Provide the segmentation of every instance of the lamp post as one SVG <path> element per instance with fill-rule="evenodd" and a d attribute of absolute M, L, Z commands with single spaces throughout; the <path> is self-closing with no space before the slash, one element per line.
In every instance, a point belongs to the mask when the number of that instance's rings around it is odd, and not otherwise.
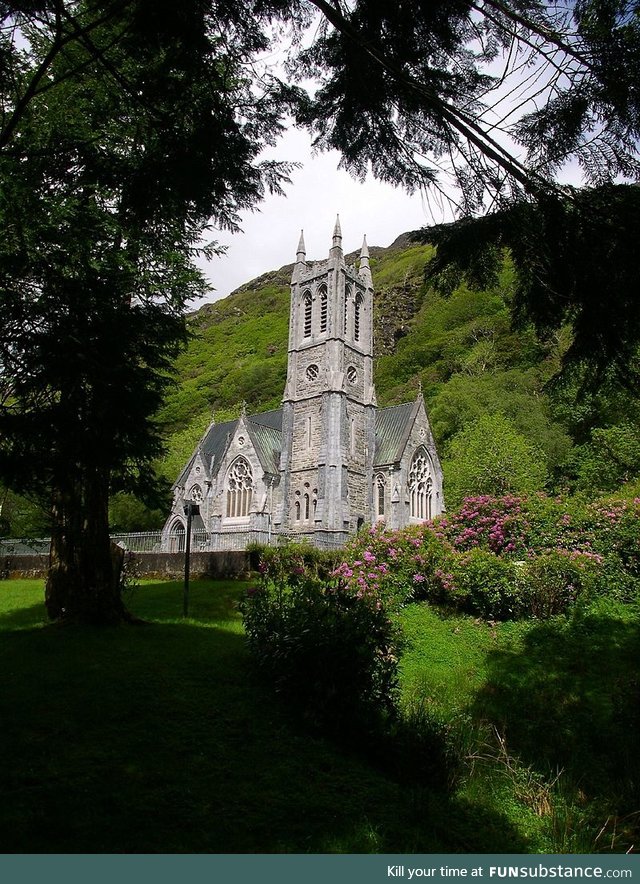
<path fill-rule="evenodd" d="M 189 588 L 190 564 L 191 533 L 192 521 L 192 517 L 199 514 L 199 506 L 191 501 L 186 501 L 183 508 L 187 519 L 186 533 L 185 556 L 184 584 L 183 601 L 183 617 L 188 617 Z"/>

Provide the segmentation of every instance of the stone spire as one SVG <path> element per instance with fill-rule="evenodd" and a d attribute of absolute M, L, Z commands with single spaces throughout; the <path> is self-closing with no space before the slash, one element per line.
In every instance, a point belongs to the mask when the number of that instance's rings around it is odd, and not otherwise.
<path fill-rule="evenodd" d="M 299 279 L 300 275 L 306 269 L 306 252 L 303 233 L 302 229 L 297 249 L 296 260 L 292 276 L 292 283 Z"/>
<path fill-rule="evenodd" d="M 359 275 L 368 287 L 372 287 L 372 279 L 369 261 L 369 252 L 366 237 L 364 235 L 360 256 L 359 271 Z"/>
<path fill-rule="evenodd" d="M 299 243 L 297 248 L 296 261 L 298 263 L 304 263 L 306 258 L 306 252 L 304 240 L 303 230 L 301 230 L 300 238 Z"/>
<path fill-rule="evenodd" d="M 339 215 L 337 215 L 333 233 L 332 246 L 330 254 L 337 257 L 342 257 L 342 236 L 340 224 Z"/>
<path fill-rule="evenodd" d="M 337 215 L 334 229 L 333 234 L 333 246 L 340 246 L 341 248 L 342 236 L 339 215 Z"/>

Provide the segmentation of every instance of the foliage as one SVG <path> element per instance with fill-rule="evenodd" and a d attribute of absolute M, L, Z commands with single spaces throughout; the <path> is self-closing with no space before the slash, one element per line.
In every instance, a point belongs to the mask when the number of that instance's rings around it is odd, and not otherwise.
<path fill-rule="evenodd" d="M 481 549 L 473 549 L 454 556 L 450 573 L 443 579 L 450 584 L 445 600 L 461 609 L 476 613 L 488 620 L 496 620 L 511 619 L 523 613 L 531 613 L 521 601 L 517 576 L 517 567 L 514 562 Z"/>
<path fill-rule="evenodd" d="M 167 505 L 163 509 L 153 508 L 146 505 L 133 495 L 124 492 L 120 492 L 111 498 L 109 508 L 109 522 L 110 532 L 119 533 L 153 531 L 161 529 L 166 518 Z"/>
<path fill-rule="evenodd" d="M 510 421 L 498 414 L 486 414 L 454 436 L 449 445 L 444 474 L 448 502 L 455 507 L 467 496 L 492 493 L 499 496 L 509 492 L 522 493 L 541 490 L 547 477 L 543 453 L 534 447 L 518 432 Z"/>
<path fill-rule="evenodd" d="M 248 591 L 242 605 L 243 619 L 252 655 L 272 683 L 312 722 L 343 736 L 359 733 L 362 729 L 379 730 L 385 717 L 394 714 L 397 683 L 397 632 L 386 610 L 374 593 L 359 594 L 327 581 L 317 557 L 302 549 L 281 551 L 275 548 L 260 563 L 261 583 Z"/>
<path fill-rule="evenodd" d="M 458 511 L 429 523 L 391 531 L 381 522 L 370 530 L 361 532 L 345 549 L 344 560 L 334 572 L 351 592 L 366 597 L 369 593 L 381 599 L 390 611 L 396 612 L 408 602 L 421 599 L 476 614 L 488 620 L 527 617 L 547 618 L 570 609 L 578 599 L 588 600 L 599 595 L 630 600 L 637 598 L 640 587 L 640 500 L 591 503 L 577 499 L 556 499 L 540 494 L 527 497 L 486 495 L 466 499 Z"/>
<path fill-rule="evenodd" d="M 0 486 L 0 536 L 31 538 L 47 537 L 50 530 L 48 515 L 35 503 Z"/>
<path fill-rule="evenodd" d="M 566 372 L 584 364 L 588 370 L 583 376 L 585 388 L 598 389 L 612 373 L 626 379 L 633 376 L 640 337 L 640 311 L 635 293 L 637 285 L 635 270 L 637 231 L 640 214 L 640 194 L 637 186 L 608 184 L 592 189 L 565 189 L 561 195 L 548 195 L 535 202 L 523 200 L 480 219 L 466 219 L 454 225 L 442 226 L 424 232 L 424 238 L 438 246 L 437 256 L 428 269 L 430 278 L 445 281 L 445 290 L 460 280 L 462 272 L 475 285 L 486 286 L 494 281 L 501 263 L 502 249 L 508 249 L 517 273 L 513 309 L 516 320 L 532 321 L 539 334 L 548 337 L 570 322 L 573 338 L 562 359 Z"/>
<path fill-rule="evenodd" d="M 597 427 L 592 430 L 590 441 L 572 451 L 568 467 L 575 476 L 573 483 L 576 489 L 589 493 L 615 490 L 622 484 L 640 476 L 640 428 L 626 421 L 620 425 L 605 428 Z"/>
<path fill-rule="evenodd" d="M 258 154 L 279 130 L 276 96 L 268 89 L 259 94 L 250 81 L 239 76 L 238 57 L 264 49 L 268 39 L 257 24 L 251 2 L 206 10 L 198 3 L 187 3 L 178 10 L 160 9 L 144 0 L 124 4 L 110 0 L 105 4 L 44 2 L 42 11 L 16 10 L 16 21 L 2 9 L 4 61 L 1 86 L 4 110 L 0 163 L 0 217 L 4 232 L 0 249 L 0 474 L 13 490 L 39 496 L 52 519 L 52 562 L 46 597 L 52 618 L 117 621 L 126 616 L 117 589 L 117 570 L 109 545 L 107 512 L 109 493 L 123 489 L 147 492 L 154 483 L 152 465 L 163 448 L 154 415 L 163 399 L 175 358 L 186 338 L 184 308 L 191 297 L 204 294 L 207 286 L 194 260 L 201 255 L 211 257 L 216 249 L 198 245 L 210 222 L 233 230 L 241 211 L 254 205 L 267 189 L 278 190 L 288 168 L 258 160 Z"/>
<path fill-rule="evenodd" d="M 396 612 L 406 603 L 423 594 L 425 582 L 440 574 L 449 562 L 450 552 L 447 545 L 442 543 L 434 532 L 421 526 L 415 526 L 395 531 L 386 531 L 384 523 L 380 522 L 368 530 L 362 530 L 344 547 L 344 560 L 336 569 L 334 573 L 351 593 L 362 596 L 372 594 L 381 598 L 388 610 Z"/>
<path fill-rule="evenodd" d="M 462 207 L 468 214 L 489 205 L 508 201 L 515 193 L 548 193 L 553 174 L 570 158 L 577 158 L 588 181 L 598 183 L 618 175 L 637 176 L 637 139 L 640 126 L 637 95 L 640 36 L 634 2 L 584 2 L 566 9 L 550 3 L 490 2 L 479 8 L 475 3 L 438 1 L 426 5 L 413 0 L 400 6 L 372 5 L 362 0 L 343 8 L 318 0 L 312 0 L 328 20 L 297 60 L 300 79 L 315 77 L 321 86 L 301 100 L 297 118 L 312 129 L 321 148 L 340 150 L 344 167 L 361 178 L 371 169 L 377 177 L 413 189 L 431 186 L 442 194 L 447 173 L 460 188 Z M 525 161 L 503 145 L 507 134 L 528 151 Z M 521 79 L 522 64 L 537 67 L 532 83 Z M 499 75 L 491 76 L 487 67 L 503 54 Z M 541 91 L 547 95 L 546 102 L 536 101 Z"/>

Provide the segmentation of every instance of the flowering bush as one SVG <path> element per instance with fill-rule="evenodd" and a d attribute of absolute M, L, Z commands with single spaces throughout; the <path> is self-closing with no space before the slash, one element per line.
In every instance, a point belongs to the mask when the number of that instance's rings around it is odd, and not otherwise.
<path fill-rule="evenodd" d="M 598 592 L 626 598 L 636 594 L 640 579 L 640 498 L 632 502 L 590 502 L 579 498 L 565 499 L 536 494 L 524 498 L 511 495 L 495 498 L 485 495 L 466 499 L 457 512 L 428 523 L 393 531 L 380 524 L 359 534 L 346 549 L 343 562 L 332 572 L 342 586 L 360 599 L 370 595 L 380 599 L 392 611 L 411 600 L 420 598 L 453 606 L 491 618 L 507 618 L 530 615 L 544 618 L 565 610 L 581 594 Z"/>
<path fill-rule="evenodd" d="M 326 561 L 318 562 L 317 557 L 300 555 L 300 551 L 284 548 L 265 551 L 259 584 L 248 592 L 241 606 L 246 634 L 254 658 L 276 687 L 309 719 L 315 723 L 343 735 L 354 730 L 378 727 L 381 718 L 395 711 L 397 684 L 397 657 L 398 631 L 378 597 L 370 592 L 361 594 L 347 586 L 327 581 L 323 572 Z"/>
<path fill-rule="evenodd" d="M 448 539 L 456 550 L 464 551 L 476 548 L 484 548 L 498 555 L 519 554 L 524 553 L 529 525 L 523 506 L 523 499 L 509 494 L 499 498 L 484 495 L 466 498 L 457 512 L 449 517 L 443 517 L 439 520 L 438 529 L 442 536 Z"/>
<path fill-rule="evenodd" d="M 414 598 L 438 598 L 442 595 L 441 576 L 446 571 L 450 552 L 448 544 L 435 534 L 430 524 L 418 525 L 396 531 L 387 531 L 381 523 L 374 527 L 360 532 L 345 549 L 345 561 L 332 573 L 347 590 L 359 597 L 373 595 L 380 598 L 391 611 Z"/>

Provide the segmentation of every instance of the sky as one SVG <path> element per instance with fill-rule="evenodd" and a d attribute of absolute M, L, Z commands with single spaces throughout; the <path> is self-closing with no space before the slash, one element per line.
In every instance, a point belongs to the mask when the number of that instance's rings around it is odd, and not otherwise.
<path fill-rule="evenodd" d="M 259 211 L 244 215 L 241 224 L 243 233 L 212 232 L 212 238 L 227 246 L 226 255 L 201 264 L 214 290 L 209 297 L 193 306 L 225 297 L 239 286 L 264 273 L 294 262 L 301 229 L 304 233 L 308 260 L 324 260 L 328 255 L 337 214 L 340 218 L 345 253 L 360 249 L 365 234 L 369 246 L 389 246 L 401 233 L 451 219 L 440 212 L 437 207 L 427 205 L 420 194 L 409 195 L 403 190 L 370 179 L 363 183 L 356 181 L 346 172 L 337 168 L 341 156 L 336 152 L 312 155 L 310 136 L 306 132 L 290 129 L 276 149 L 269 152 L 269 158 L 301 162 L 302 168 L 293 171 L 285 196 L 268 197 L 259 205 Z"/>

